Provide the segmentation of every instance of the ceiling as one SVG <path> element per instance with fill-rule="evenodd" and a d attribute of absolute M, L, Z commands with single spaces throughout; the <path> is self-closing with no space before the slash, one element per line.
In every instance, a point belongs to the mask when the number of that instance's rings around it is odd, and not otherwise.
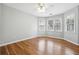
<path fill-rule="evenodd" d="M 52 15 L 56 15 L 62 13 L 63 13 L 68 10 L 77 6 L 78 4 L 79 6 L 79 3 L 45 3 L 47 7 L 46 11 L 42 13 L 38 12 L 37 9 L 37 3 L 3 3 L 6 5 L 10 7 L 12 7 L 27 13 L 35 16 L 43 17 L 47 17 Z"/>

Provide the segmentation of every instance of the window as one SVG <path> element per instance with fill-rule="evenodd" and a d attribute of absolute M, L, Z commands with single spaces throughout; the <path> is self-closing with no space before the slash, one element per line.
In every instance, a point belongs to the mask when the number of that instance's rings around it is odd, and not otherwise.
<path fill-rule="evenodd" d="M 57 31 L 62 31 L 62 19 L 55 19 L 54 26 L 54 30 Z"/>
<path fill-rule="evenodd" d="M 38 25 L 39 29 L 37 30 L 45 32 L 45 19 L 43 18 L 44 19 L 39 19 L 38 21 Z"/>
<path fill-rule="evenodd" d="M 75 32 L 75 18 L 74 14 L 72 14 L 65 17 L 65 28 L 66 30 L 64 31 L 70 31 Z"/>
<path fill-rule="evenodd" d="M 54 29 L 54 21 L 52 20 L 48 20 L 47 23 L 47 27 L 48 31 L 53 31 Z"/>
<path fill-rule="evenodd" d="M 41 19 L 41 17 L 38 22 L 39 24 L 39 31 L 44 31 L 42 32 L 49 31 L 54 31 L 61 32 L 62 30 L 62 18 L 53 18 L 55 19 L 51 18 L 47 18 L 47 20 L 44 18 Z"/>
<path fill-rule="evenodd" d="M 62 31 L 62 19 L 60 18 L 56 18 L 52 19 L 48 19 L 47 22 L 47 27 L 48 31 L 58 31 L 58 32 Z"/>

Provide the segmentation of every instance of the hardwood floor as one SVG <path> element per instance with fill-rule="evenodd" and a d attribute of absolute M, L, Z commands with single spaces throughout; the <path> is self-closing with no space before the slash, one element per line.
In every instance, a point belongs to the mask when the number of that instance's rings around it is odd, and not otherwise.
<path fill-rule="evenodd" d="M 79 46 L 73 44 L 64 40 L 60 39 L 53 38 L 47 37 L 38 37 L 36 38 L 35 38 L 23 41 L 12 44 L 7 45 L 2 47 L 0 47 L 0 55 L 79 55 Z"/>

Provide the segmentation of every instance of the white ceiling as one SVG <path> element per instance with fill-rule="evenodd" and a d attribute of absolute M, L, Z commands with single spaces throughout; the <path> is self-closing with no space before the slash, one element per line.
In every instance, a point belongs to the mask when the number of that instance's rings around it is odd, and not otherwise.
<path fill-rule="evenodd" d="M 52 15 L 50 14 L 54 15 L 58 14 L 63 13 L 68 10 L 77 6 L 78 4 L 79 6 L 79 3 L 46 3 L 47 7 L 46 12 L 42 13 L 38 12 L 37 9 L 37 3 L 6 3 L 4 4 L 10 7 L 12 7 L 25 12 L 35 16 L 45 17 L 50 16 Z"/>

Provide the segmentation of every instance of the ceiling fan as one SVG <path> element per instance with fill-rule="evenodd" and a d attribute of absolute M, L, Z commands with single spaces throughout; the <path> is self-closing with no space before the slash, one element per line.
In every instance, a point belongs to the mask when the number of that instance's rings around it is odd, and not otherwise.
<path fill-rule="evenodd" d="M 39 3 L 37 5 L 39 6 L 37 8 L 38 12 L 45 12 L 46 10 L 46 4 L 44 3 Z"/>

